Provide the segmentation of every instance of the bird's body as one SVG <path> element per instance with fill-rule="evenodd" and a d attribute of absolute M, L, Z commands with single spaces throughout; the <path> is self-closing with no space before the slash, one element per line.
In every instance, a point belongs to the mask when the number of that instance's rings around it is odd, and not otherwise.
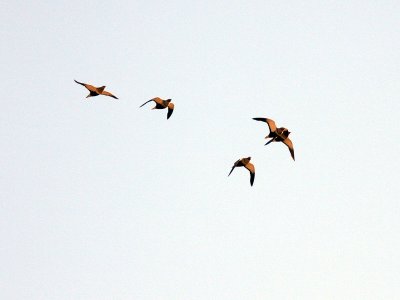
<path fill-rule="evenodd" d="M 267 145 L 272 142 L 283 142 L 288 148 L 290 152 L 292 158 L 295 160 L 293 143 L 292 142 L 288 136 L 289 136 L 290 132 L 287 128 L 283 127 L 277 128 L 275 123 L 272 119 L 264 118 L 253 118 L 254 120 L 259 121 L 265 122 L 268 125 L 270 132 L 265 138 L 270 138 L 272 139 L 265 144 L 266 145 Z"/>
<path fill-rule="evenodd" d="M 246 157 L 248 158 L 243 158 L 236 161 L 233 166 L 228 176 L 232 173 L 236 166 L 237 167 L 245 167 L 250 173 L 250 182 L 251 186 L 253 185 L 255 177 L 255 168 L 253 164 L 251 162 L 250 164 L 251 157 Z"/>
<path fill-rule="evenodd" d="M 272 138 L 276 139 L 274 141 L 278 142 L 283 141 L 288 138 L 288 137 L 290 133 L 287 128 L 281 127 L 279 128 L 277 128 L 275 132 L 269 134 L 266 138 Z"/>
<path fill-rule="evenodd" d="M 171 101 L 171 99 L 164 100 L 158 97 L 157 97 L 147 101 L 140 106 L 141 107 L 150 102 L 154 101 L 156 105 L 151 109 L 163 109 L 168 108 L 167 119 L 169 119 L 172 114 L 174 109 L 174 105 Z"/>
<path fill-rule="evenodd" d="M 113 98 L 118 99 L 118 98 L 111 93 L 107 91 L 103 90 L 105 89 L 105 86 L 97 87 L 84 83 L 79 82 L 75 80 L 73 80 L 77 83 L 84 86 L 85 88 L 89 90 L 89 94 L 86 98 L 92 97 L 96 96 L 101 95 L 109 96 Z"/>

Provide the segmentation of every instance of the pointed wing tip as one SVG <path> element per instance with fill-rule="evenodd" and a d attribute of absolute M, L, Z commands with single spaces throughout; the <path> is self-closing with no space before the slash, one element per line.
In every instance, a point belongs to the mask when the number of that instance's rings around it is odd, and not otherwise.
<path fill-rule="evenodd" d="M 255 177 L 255 173 L 250 173 L 250 183 L 252 187 L 254 182 Z"/>
<path fill-rule="evenodd" d="M 228 178 L 230 176 L 233 171 L 235 167 L 234 165 L 228 175 Z"/>
<path fill-rule="evenodd" d="M 151 99 L 147 101 L 140 106 L 138 107 L 142 107 L 146 104 L 152 101 L 153 101 L 155 100 Z"/>
<path fill-rule="evenodd" d="M 169 99 L 168 106 L 167 104 L 168 110 L 167 119 L 169 119 L 169 118 L 172 114 L 174 110 L 174 105 L 175 107 L 174 103 L 171 102 L 171 99 Z"/>
<path fill-rule="evenodd" d="M 295 157 L 293 144 L 291 140 L 289 139 L 291 138 L 286 138 L 283 142 L 288 148 L 288 149 L 290 152 L 292 158 L 295 162 Z"/>
<path fill-rule="evenodd" d="M 274 138 L 273 138 L 266 143 L 265 143 L 264 147 L 265 146 L 271 143 L 276 139 Z M 266 138 L 268 138 L 267 136 Z"/>

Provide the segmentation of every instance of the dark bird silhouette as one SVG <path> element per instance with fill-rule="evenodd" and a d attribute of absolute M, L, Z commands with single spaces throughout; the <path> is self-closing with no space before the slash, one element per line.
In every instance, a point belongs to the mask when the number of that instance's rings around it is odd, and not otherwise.
<path fill-rule="evenodd" d="M 156 103 L 156 106 L 151 109 L 163 109 L 168 108 L 167 119 L 169 119 L 170 118 L 172 114 L 174 109 L 174 105 L 171 101 L 171 99 L 164 100 L 158 97 L 157 97 L 147 101 L 140 106 L 141 107 L 150 102 L 153 101 Z"/>
<path fill-rule="evenodd" d="M 264 145 L 267 145 L 272 142 L 283 142 L 288 148 L 293 159 L 294 160 L 295 160 L 293 143 L 292 142 L 289 137 L 288 137 L 291 132 L 286 128 L 283 127 L 277 128 L 275 123 L 273 120 L 266 118 L 253 118 L 254 120 L 259 121 L 266 122 L 269 128 L 270 132 L 265 138 L 272 138 Z"/>
<path fill-rule="evenodd" d="M 250 164 L 251 157 L 246 157 L 248 158 L 243 158 L 236 161 L 233 166 L 228 176 L 232 173 L 236 166 L 237 167 L 245 167 L 250 173 L 250 183 L 252 187 L 255 177 L 255 168 L 253 164 L 251 162 Z"/>
<path fill-rule="evenodd" d="M 105 86 L 97 87 L 95 87 L 91 85 L 79 82 L 75 80 L 73 80 L 77 83 L 81 85 L 82 85 L 88 89 L 90 93 L 89 94 L 86 98 L 95 96 L 102 95 L 113 97 L 113 98 L 118 99 L 118 98 L 109 92 L 104 90 L 105 88 Z"/>

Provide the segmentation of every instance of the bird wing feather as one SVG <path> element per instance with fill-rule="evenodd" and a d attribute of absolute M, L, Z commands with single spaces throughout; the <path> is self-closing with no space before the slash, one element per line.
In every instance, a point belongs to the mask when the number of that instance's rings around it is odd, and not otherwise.
<path fill-rule="evenodd" d="M 97 88 L 91 85 L 85 83 L 79 82 L 75 80 L 74 80 L 75 82 L 81 85 L 85 86 L 85 88 L 86 88 L 91 92 L 96 92 L 97 94 Z"/>
<path fill-rule="evenodd" d="M 113 98 L 118 99 L 116 96 L 111 93 L 107 91 L 104 91 L 100 94 L 107 96 L 109 96 Z"/>
<path fill-rule="evenodd" d="M 252 118 L 257 121 L 261 121 L 267 123 L 267 124 L 269 128 L 270 132 L 275 132 L 276 130 L 276 125 L 274 121 L 270 119 L 266 118 Z"/>
<path fill-rule="evenodd" d="M 231 173 L 232 173 L 236 166 L 234 165 L 228 175 L 229 177 Z"/>
<path fill-rule="evenodd" d="M 152 101 L 154 101 L 154 99 L 150 99 L 152 100 L 149 100 L 142 104 L 140 107 L 142 107 L 146 104 Z"/>
<path fill-rule="evenodd" d="M 288 148 L 290 152 L 293 159 L 294 160 L 295 160 L 294 151 L 294 149 L 292 141 L 291 142 L 290 138 L 285 138 L 287 139 L 283 140 L 283 142 Z"/>
<path fill-rule="evenodd" d="M 253 185 L 255 177 L 255 168 L 253 164 L 249 162 L 245 166 L 245 168 L 249 170 L 250 174 L 250 180 L 251 186 Z"/>
<path fill-rule="evenodd" d="M 168 105 L 168 109 L 167 118 L 168 119 L 170 118 L 173 112 L 174 108 L 174 104 L 170 102 Z"/>

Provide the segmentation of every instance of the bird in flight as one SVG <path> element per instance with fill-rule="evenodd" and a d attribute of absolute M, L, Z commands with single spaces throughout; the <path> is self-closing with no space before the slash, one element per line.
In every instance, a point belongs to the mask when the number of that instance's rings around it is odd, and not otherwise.
<path fill-rule="evenodd" d="M 290 152 L 292 158 L 295 160 L 294 149 L 293 144 L 289 137 L 290 131 L 286 128 L 283 127 L 277 128 L 275 123 L 273 120 L 266 118 L 253 118 L 254 120 L 259 121 L 265 122 L 268 125 L 270 132 L 265 138 L 272 138 L 264 145 L 267 145 L 272 142 L 283 142 L 288 148 Z"/>
<path fill-rule="evenodd" d="M 255 176 L 255 168 L 253 164 L 251 162 L 250 164 L 251 157 L 246 157 L 248 158 L 243 158 L 236 161 L 233 166 L 228 176 L 232 173 L 235 168 L 236 167 L 240 167 L 244 166 L 250 173 L 250 183 L 252 187 L 254 182 Z"/>
<path fill-rule="evenodd" d="M 168 108 L 167 119 L 169 119 L 170 118 L 172 114 L 174 109 L 174 105 L 171 101 L 171 99 L 164 100 L 158 97 L 157 97 L 147 101 L 140 106 L 141 107 L 150 102 L 153 101 L 156 103 L 156 106 L 151 109 L 163 109 Z"/>
<path fill-rule="evenodd" d="M 94 96 L 103 95 L 112 97 L 116 99 L 118 99 L 118 98 L 109 92 L 104 90 L 105 88 L 105 86 L 97 87 L 95 87 L 91 85 L 79 82 L 75 80 L 73 80 L 77 83 L 81 85 L 82 85 L 88 89 L 90 93 L 89 94 L 86 98 L 92 97 Z"/>

